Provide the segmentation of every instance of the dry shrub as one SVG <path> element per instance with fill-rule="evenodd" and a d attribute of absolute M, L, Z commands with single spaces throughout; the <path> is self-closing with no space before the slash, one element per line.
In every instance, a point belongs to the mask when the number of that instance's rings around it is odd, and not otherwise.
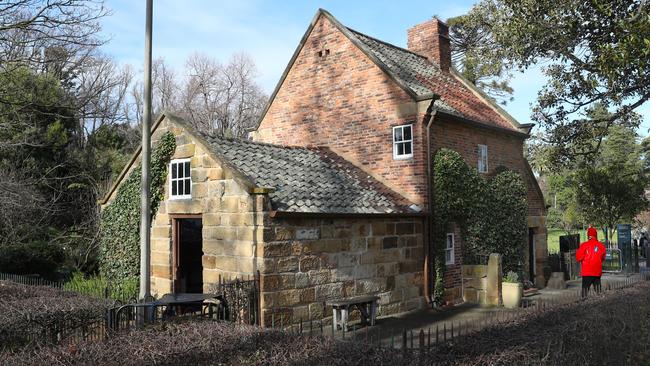
<path fill-rule="evenodd" d="M 14 348 L 23 346 L 33 343 L 47 343 L 55 340 L 60 336 L 77 328 L 86 326 L 96 322 L 103 321 L 107 309 L 112 306 L 112 302 L 105 300 L 88 297 L 43 286 L 29 286 L 17 284 L 10 282 L 0 282 L 0 348 Z"/>
<path fill-rule="evenodd" d="M 271 330 L 262 331 L 252 326 L 210 321 L 187 321 L 166 323 L 141 330 L 128 332 L 111 338 L 103 342 L 87 343 L 76 346 L 61 346 L 54 348 L 45 348 L 31 352 L 19 353 L 5 359 L 5 366 L 38 364 L 122 366 L 152 365 L 326 365 L 392 364 L 396 365 L 405 364 L 401 353 L 386 349 L 370 348 L 367 352 L 364 345 L 357 343 L 345 343 L 322 337 L 312 337 Z"/>
<path fill-rule="evenodd" d="M 542 313 L 532 313 L 515 320 L 437 345 L 429 352 L 420 353 L 373 347 L 360 342 L 343 342 L 324 337 L 311 337 L 235 324 L 209 321 L 187 321 L 166 323 L 115 335 L 102 342 L 94 342 L 19 352 L 5 358 L 4 365 L 13 366 L 38 364 L 120 366 L 141 365 L 368 365 L 563 365 L 644 365 L 650 360 L 650 351 L 647 345 L 650 335 L 650 283 L 646 282 L 627 289 L 611 291 L 584 301 L 552 309 Z"/>

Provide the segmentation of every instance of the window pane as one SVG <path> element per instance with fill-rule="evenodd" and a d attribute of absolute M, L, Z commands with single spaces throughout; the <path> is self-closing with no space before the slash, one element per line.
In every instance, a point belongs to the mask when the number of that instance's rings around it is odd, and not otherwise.
<path fill-rule="evenodd" d="M 190 195 L 191 191 L 191 181 L 190 179 L 186 179 L 184 182 L 185 186 L 184 193 L 185 191 L 185 195 Z"/>
<path fill-rule="evenodd" d="M 172 190 L 171 194 L 172 196 L 176 196 L 177 194 L 177 183 L 179 182 L 175 181 L 172 181 Z"/>
<path fill-rule="evenodd" d="M 177 177 L 177 165 L 176 163 L 172 163 L 171 165 L 172 171 L 172 176 L 171 174 L 172 179 L 178 178 Z"/>
<path fill-rule="evenodd" d="M 402 128 L 398 128 L 394 129 L 394 141 L 398 142 L 403 140 Z"/>
<path fill-rule="evenodd" d="M 402 143 L 398 143 L 397 146 L 397 155 L 399 156 L 404 155 L 404 144 Z"/>
<path fill-rule="evenodd" d="M 447 250 L 445 254 L 447 264 L 448 263 L 452 262 L 451 261 L 451 251 Z"/>
<path fill-rule="evenodd" d="M 411 126 L 409 125 L 410 126 L 406 126 L 403 128 L 404 140 L 411 140 Z"/>
<path fill-rule="evenodd" d="M 179 178 L 179 179 L 184 177 L 184 172 L 183 165 L 182 163 L 178 163 L 178 169 L 177 178 Z"/>
<path fill-rule="evenodd" d="M 412 144 L 410 143 L 405 143 L 404 145 L 405 151 L 405 155 L 406 153 L 408 155 L 412 153 Z"/>
<path fill-rule="evenodd" d="M 183 195 L 184 195 L 183 183 L 182 179 L 181 181 L 178 181 L 178 195 L 182 196 Z"/>
<path fill-rule="evenodd" d="M 190 162 L 185 162 L 185 174 L 184 176 L 186 177 L 190 177 Z"/>

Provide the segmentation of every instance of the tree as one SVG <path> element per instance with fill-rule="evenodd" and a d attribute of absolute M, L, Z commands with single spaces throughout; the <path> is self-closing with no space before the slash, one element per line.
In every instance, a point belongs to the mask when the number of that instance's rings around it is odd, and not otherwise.
<path fill-rule="evenodd" d="M 474 7 L 488 22 L 495 41 L 508 63 L 516 67 L 525 68 L 535 64 L 544 64 L 543 70 L 548 80 L 546 85 L 539 93 L 532 117 L 547 132 L 546 139 L 557 147 L 571 143 L 585 144 L 594 136 L 601 137 L 607 135 L 607 129 L 613 125 L 636 127 L 639 121 L 631 117 L 633 111 L 650 99 L 650 79 L 646 78 L 650 71 L 650 8 L 646 1 L 630 0 L 596 0 L 590 1 L 570 0 L 485 0 Z M 597 119 L 588 118 L 588 111 L 597 103 L 612 112 Z"/>
<path fill-rule="evenodd" d="M 647 208 L 648 202 L 644 195 L 647 179 L 641 175 L 619 170 L 615 167 L 583 168 L 576 176 L 576 200 L 585 222 L 609 229 L 608 232 L 613 231 L 617 224 L 622 221 L 631 222 L 637 214 Z M 610 238 L 606 237 L 607 243 Z"/>
<path fill-rule="evenodd" d="M 448 19 L 452 52 L 452 61 L 456 69 L 462 74 L 464 78 L 483 90 L 490 96 L 503 104 L 513 100 L 513 90 L 509 83 L 510 75 L 504 63 L 504 57 L 499 51 L 491 31 L 492 26 L 478 8 L 480 4 L 466 14 Z"/>
<path fill-rule="evenodd" d="M 15 65 L 28 65 L 32 68 L 42 70 L 47 69 L 50 73 L 62 75 L 66 70 L 74 69 L 76 56 L 87 53 L 105 42 L 96 37 L 100 29 L 99 20 L 109 14 L 101 0 L 50 0 L 46 1 L 32 0 L 7 0 L 0 3 L 0 67 L 5 68 Z"/>
<path fill-rule="evenodd" d="M 201 131 L 213 135 L 240 138 L 246 136 L 249 129 L 255 125 L 259 118 L 268 98 L 255 81 L 256 67 L 251 58 L 245 54 L 236 54 L 225 64 L 207 56 L 193 53 L 187 60 L 181 77 L 161 59 L 154 60 L 152 72 L 153 104 L 154 115 L 166 110 L 172 111 L 186 118 L 188 122 Z M 139 118 L 142 107 L 142 83 L 136 83 L 132 89 L 132 95 L 135 102 L 135 115 Z"/>

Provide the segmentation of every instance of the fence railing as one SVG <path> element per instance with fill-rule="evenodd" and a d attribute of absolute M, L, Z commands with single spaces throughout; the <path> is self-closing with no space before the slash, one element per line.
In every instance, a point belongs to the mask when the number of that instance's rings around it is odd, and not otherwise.
<path fill-rule="evenodd" d="M 0 281 L 11 281 L 15 283 L 32 286 L 45 286 L 76 293 L 96 298 L 106 299 L 110 299 L 122 304 L 137 301 L 137 290 L 114 286 L 109 283 L 106 286 L 92 287 L 72 282 L 58 281 L 53 281 L 42 278 L 38 276 L 22 275 L 0 273 Z"/>
<path fill-rule="evenodd" d="M 259 276 L 249 276 L 243 279 L 239 278 L 229 279 L 221 278 L 211 289 L 222 301 L 218 303 L 184 307 L 160 305 L 152 306 L 133 302 L 129 304 L 116 306 L 107 310 L 104 316 L 99 319 L 82 323 L 63 318 L 46 325 L 33 323 L 28 314 L 25 322 L 24 337 L 20 337 L 24 343 L 73 343 L 90 340 L 104 340 L 114 332 L 166 321 L 170 319 L 189 318 L 205 318 L 254 325 L 259 324 Z M 8 281 L 31 286 L 46 286 L 63 290 L 75 290 L 69 288 L 62 282 L 50 281 L 34 276 L 15 275 L 0 273 L 0 280 Z M 100 293 L 84 294 L 102 298 L 101 294 L 109 294 L 107 290 Z M 0 352 L 4 346 L 10 347 L 14 345 L 0 345 Z"/>
<path fill-rule="evenodd" d="M 55 288 L 62 289 L 64 284 L 63 282 L 55 281 L 50 281 L 43 278 L 39 276 L 21 275 L 2 273 L 0 271 L 0 281 L 10 281 L 16 283 L 33 286 L 46 286 Z"/>

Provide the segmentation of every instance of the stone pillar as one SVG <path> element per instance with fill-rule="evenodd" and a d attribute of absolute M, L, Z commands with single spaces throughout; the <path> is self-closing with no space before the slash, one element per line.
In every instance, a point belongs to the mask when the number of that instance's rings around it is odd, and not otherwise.
<path fill-rule="evenodd" d="M 502 289 L 501 285 L 502 281 L 502 260 L 501 255 L 496 253 L 491 253 L 488 261 L 487 278 L 486 301 L 487 305 L 499 306 L 501 303 L 501 293 Z"/>

